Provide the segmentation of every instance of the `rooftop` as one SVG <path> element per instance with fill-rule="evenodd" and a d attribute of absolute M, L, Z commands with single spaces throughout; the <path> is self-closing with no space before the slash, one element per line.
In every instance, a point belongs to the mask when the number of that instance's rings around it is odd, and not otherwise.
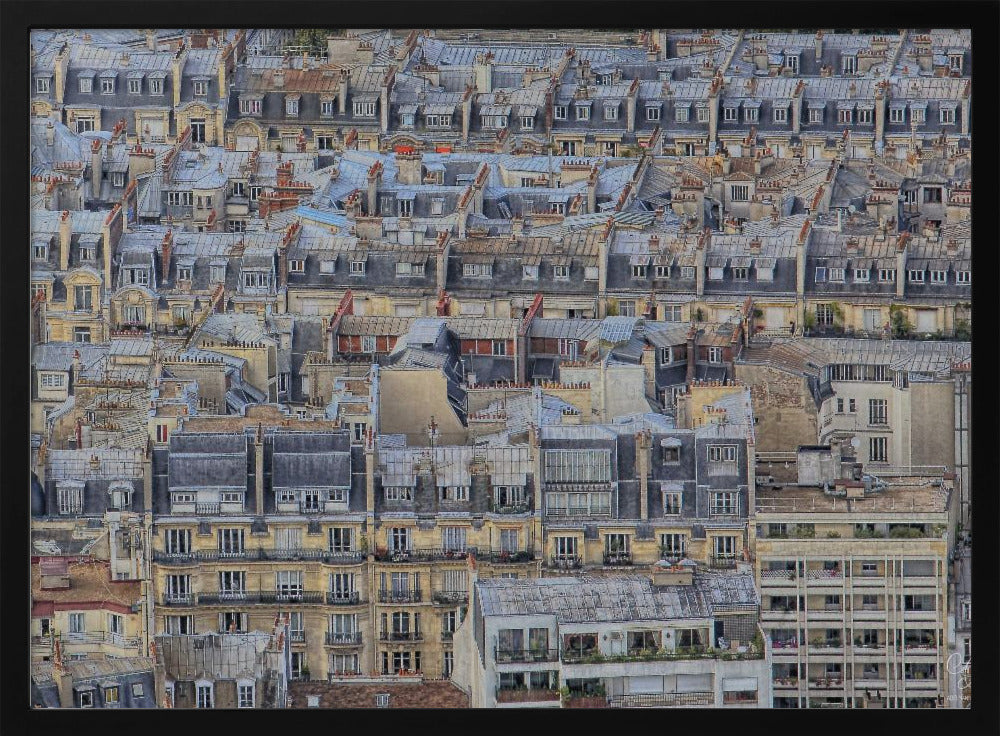
<path fill-rule="evenodd" d="M 292 708 L 308 708 L 310 698 L 318 698 L 316 707 L 340 709 L 349 708 L 376 708 L 376 695 L 389 694 L 388 708 L 469 708 L 469 697 L 451 682 L 426 680 L 421 682 L 340 683 L 308 682 L 291 682 L 288 689 Z"/>
<path fill-rule="evenodd" d="M 844 496 L 825 493 L 822 487 L 789 485 L 778 488 L 758 488 L 756 492 L 756 510 L 758 514 L 809 513 L 855 513 L 860 521 L 872 514 L 891 514 L 926 513 L 945 514 L 948 509 L 950 492 L 942 485 L 934 485 L 935 480 L 929 477 L 895 477 L 885 490 L 867 494 L 863 499 L 848 499 Z"/>
<path fill-rule="evenodd" d="M 31 568 L 32 582 L 32 601 L 35 606 L 41 603 L 90 603 L 95 602 L 117 604 L 121 606 L 132 606 L 141 596 L 141 582 L 137 580 L 125 581 L 111 580 L 110 563 L 95 561 L 68 564 L 68 573 L 70 584 L 69 589 L 41 589 L 41 564 L 33 564 Z"/>

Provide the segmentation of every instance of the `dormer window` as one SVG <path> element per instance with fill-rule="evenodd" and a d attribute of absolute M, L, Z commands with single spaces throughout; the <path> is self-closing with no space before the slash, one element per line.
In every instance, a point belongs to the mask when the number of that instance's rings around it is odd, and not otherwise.
<path fill-rule="evenodd" d="M 967 285 L 971 284 L 971 271 L 957 271 L 956 274 L 956 283 L 958 284 Z"/>
<path fill-rule="evenodd" d="M 632 278 L 641 279 L 646 279 L 647 266 L 640 264 L 634 264 L 631 268 L 631 272 Z"/>
<path fill-rule="evenodd" d="M 869 282 L 870 278 L 870 270 L 865 268 L 855 268 L 854 271 L 854 279 L 853 279 L 855 283 L 865 283 Z"/>
<path fill-rule="evenodd" d="M 48 257 L 48 244 L 43 242 L 38 242 L 33 244 L 32 249 L 32 258 L 37 261 L 46 261 Z"/>
<path fill-rule="evenodd" d="M 400 114 L 400 123 L 402 127 L 410 128 L 414 127 L 415 123 L 415 113 L 411 112 L 405 112 Z"/>
<path fill-rule="evenodd" d="M 270 288 L 271 278 L 271 274 L 266 272 L 256 271 L 244 271 L 242 274 L 242 284 L 244 288 L 251 289 L 266 289 Z"/>
<path fill-rule="evenodd" d="M 194 96 L 202 97 L 207 96 L 208 86 L 208 80 L 195 80 L 193 83 L 193 90 Z"/>
<path fill-rule="evenodd" d="M 413 202 L 412 198 L 398 199 L 399 211 L 399 216 L 404 218 L 412 216 Z"/>
<path fill-rule="evenodd" d="M 129 94 L 136 95 L 141 94 L 142 82 L 142 78 L 132 78 L 128 80 L 128 88 Z"/>
<path fill-rule="evenodd" d="M 845 268 L 830 268 L 828 272 L 828 278 L 830 282 L 845 282 Z"/>
<path fill-rule="evenodd" d="M 723 120 L 726 122 L 736 122 L 738 119 L 738 108 L 735 106 L 724 106 L 723 111 Z"/>
<path fill-rule="evenodd" d="M 149 273 L 148 268 L 142 267 L 140 268 L 129 268 L 124 271 L 125 281 L 126 284 L 148 285 L 149 281 Z"/>
<path fill-rule="evenodd" d="M 553 108 L 553 116 L 555 120 L 567 120 L 567 105 L 555 105 Z"/>
<path fill-rule="evenodd" d="M 923 283 L 925 280 L 925 272 L 922 270 L 917 270 L 909 270 L 908 274 L 908 278 L 911 283 Z"/>
<path fill-rule="evenodd" d="M 913 106 L 911 109 L 911 123 L 922 124 L 926 122 L 926 107 L 922 106 Z"/>
<path fill-rule="evenodd" d="M 773 119 L 775 123 L 783 124 L 787 123 L 788 117 L 788 108 L 784 107 L 775 107 L 773 110 Z"/>
<path fill-rule="evenodd" d="M 748 280 L 748 275 L 749 269 L 746 267 L 734 267 L 732 272 L 734 280 L 740 280 L 744 281 Z"/>
<path fill-rule="evenodd" d="M 522 276 L 523 280 L 538 280 L 538 265 L 523 265 Z"/>
<path fill-rule="evenodd" d="M 79 79 L 79 91 L 84 94 L 88 94 L 92 93 L 93 89 L 93 78 L 89 76 L 81 76 Z"/>
<path fill-rule="evenodd" d="M 963 68 L 963 54 L 959 53 L 953 53 L 948 56 L 950 70 L 961 72 Z"/>
<path fill-rule="evenodd" d="M 112 172 L 112 186 L 118 188 L 125 187 L 125 179 L 126 175 L 125 172 Z"/>
<path fill-rule="evenodd" d="M 857 67 L 857 58 L 854 56 L 844 56 L 842 59 L 842 74 L 855 74 Z"/>
<path fill-rule="evenodd" d="M 320 103 L 320 115 L 323 117 L 332 117 L 334 114 L 334 99 L 323 99 Z"/>
<path fill-rule="evenodd" d="M 534 116 L 521 116 L 520 122 L 522 130 L 533 130 L 534 126 Z"/>
<path fill-rule="evenodd" d="M 111 95 L 115 93 L 115 79 L 106 77 L 101 79 L 101 94 L 107 95 Z"/>
<path fill-rule="evenodd" d="M 463 266 L 463 276 L 477 278 L 492 278 L 492 263 L 465 263 Z"/>
<path fill-rule="evenodd" d="M 190 265 L 179 265 L 177 268 L 177 281 L 191 281 L 192 268 Z"/>
<path fill-rule="evenodd" d="M 365 275 L 365 270 L 366 262 L 362 260 L 352 260 L 350 264 L 350 271 L 351 275 Z"/>
<path fill-rule="evenodd" d="M 213 283 L 221 283 L 225 281 L 226 271 L 226 266 L 223 264 L 212 264 L 210 267 L 210 281 Z"/>
<path fill-rule="evenodd" d="M 898 106 L 889 108 L 889 123 L 900 124 L 905 123 L 905 107 Z"/>
<path fill-rule="evenodd" d="M 285 101 L 285 108 L 286 116 L 293 117 L 297 117 L 299 114 L 299 96 L 288 96 Z"/>
<path fill-rule="evenodd" d="M 943 124 L 954 124 L 956 120 L 955 107 L 942 106 L 939 111 L 940 121 Z"/>
<path fill-rule="evenodd" d="M 659 121 L 661 118 L 661 112 L 660 103 L 653 105 L 648 104 L 646 107 L 646 121 Z"/>
<path fill-rule="evenodd" d="M 304 273 L 305 269 L 305 260 L 301 259 L 290 259 L 288 263 L 289 268 L 289 272 L 294 273 Z"/>
<path fill-rule="evenodd" d="M 609 121 L 618 121 L 619 106 L 619 102 L 604 105 L 604 120 Z"/>
<path fill-rule="evenodd" d="M 873 120 L 873 108 L 867 107 L 859 107 L 857 111 L 857 124 L 872 124 Z"/>
<path fill-rule="evenodd" d="M 895 282 L 895 269 L 880 269 L 878 277 L 879 282 Z"/>
<path fill-rule="evenodd" d="M 152 79 L 152 77 L 149 81 L 149 93 L 152 95 L 156 95 L 158 96 L 163 94 L 163 79 Z"/>
<path fill-rule="evenodd" d="M 824 107 L 814 107 L 810 106 L 808 112 L 808 119 L 810 124 L 819 124 L 823 122 Z"/>
<path fill-rule="evenodd" d="M 372 101 L 370 102 L 366 101 L 355 101 L 353 104 L 354 117 L 375 117 L 376 102 Z"/>
<path fill-rule="evenodd" d="M 794 73 L 798 73 L 799 65 L 799 56 L 796 54 L 787 54 L 784 60 L 784 64 L 785 68 L 790 69 Z"/>
<path fill-rule="evenodd" d="M 40 94 L 48 94 L 50 91 L 50 81 L 51 81 L 49 77 L 36 77 L 36 92 Z"/>
<path fill-rule="evenodd" d="M 569 280 L 569 265 L 554 265 L 553 268 L 553 278 L 556 280 Z"/>
<path fill-rule="evenodd" d="M 684 105 L 675 107 L 675 122 L 683 123 L 687 123 L 689 120 L 689 116 L 690 110 L 688 106 Z"/>
<path fill-rule="evenodd" d="M 758 122 L 759 116 L 759 108 L 755 107 L 748 107 L 744 109 L 744 118 L 745 122 L 750 123 L 754 123 Z"/>
<path fill-rule="evenodd" d="M 193 203 L 193 193 L 190 191 L 171 191 L 167 193 L 167 204 L 173 206 L 191 206 Z"/>
<path fill-rule="evenodd" d="M 261 115 L 261 100 L 258 96 L 253 98 L 240 98 L 240 113 L 243 115 Z"/>
<path fill-rule="evenodd" d="M 947 270 L 932 270 L 930 273 L 931 277 L 930 279 L 931 283 L 938 284 L 943 284 L 947 283 Z"/>
<path fill-rule="evenodd" d="M 590 112 L 591 112 L 589 104 L 584 105 L 580 104 L 575 106 L 576 121 L 588 121 L 590 118 Z"/>
<path fill-rule="evenodd" d="M 656 265 L 655 268 L 655 277 L 658 279 L 665 279 L 670 277 L 671 267 L 668 265 Z"/>

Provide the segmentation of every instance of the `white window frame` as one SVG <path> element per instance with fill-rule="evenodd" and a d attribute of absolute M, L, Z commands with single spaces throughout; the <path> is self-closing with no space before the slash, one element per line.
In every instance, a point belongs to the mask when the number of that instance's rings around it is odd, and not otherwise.
<path fill-rule="evenodd" d="M 197 97 L 202 97 L 207 96 L 209 82 L 206 80 L 195 80 L 193 83 L 193 95 Z"/>
<path fill-rule="evenodd" d="M 567 120 L 567 105 L 554 105 L 553 110 L 553 114 L 554 120 Z"/>
<path fill-rule="evenodd" d="M 962 285 L 967 285 L 971 284 L 971 271 L 956 271 L 956 283 Z"/>
<path fill-rule="evenodd" d="M 735 106 L 723 106 L 723 122 L 737 122 L 739 118 L 739 108 Z"/>
<path fill-rule="evenodd" d="M 196 688 L 196 700 L 195 707 L 198 709 L 210 709 L 214 708 L 214 686 L 212 682 L 200 680 L 195 682 Z"/>
<path fill-rule="evenodd" d="M 83 76 L 78 79 L 79 85 L 79 92 L 82 94 L 91 94 L 93 91 L 93 78 L 88 76 Z"/>
<path fill-rule="evenodd" d="M 776 123 L 788 123 L 788 108 L 784 107 L 774 107 L 773 110 L 773 121 Z"/>
<path fill-rule="evenodd" d="M 745 122 L 750 123 L 757 123 L 759 120 L 759 108 L 755 107 L 748 107 L 744 109 L 744 118 Z"/>
<path fill-rule="evenodd" d="M 824 108 L 808 108 L 808 122 L 811 124 L 819 124 L 823 122 Z"/>
<path fill-rule="evenodd" d="M 683 508 L 683 495 L 681 491 L 662 491 L 663 512 L 665 516 L 681 516 Z"/>
<path fill-rule="evenodd" d="M 366 261 L 353 261 L 353 259 L 350 263 L 350 275 L 354 276 L 363 275 L 365 274 Z"/>
<path fill-rule="evenodd" d="M 723 362 L 723 354 L 722 347 L 716 346 L 708 346 L 708 362 L 716 364 L 719 364 Z"/>
<path fill-rule="evenodd" d="M 251 709 L 255 707 L 255 686 L 253 680 L 239 680 L 237 683 L 237 707 L 240 709 L 249 708 Z"/>
<path fill-rule="evenodd" d="M 589 121 L 591 116 L 591 110 L 589 105 L 575 105 L 575 119 L 578 121 Z"/>
<path fill-rule="evenodd" d="M 558 264 L 553 266 L 553 279 L 562 281 L 569 280 L 569 265 L 563 264 Z"/>
<path fill-rule="evenodd" d="M 100 82 L 101 94 L 104 95 L 111 95 L 115 94 L 116 80 L 112 78 L 101 78 Z"/>
<path fill-rule="evenodd" d="M 711 494 L 710 515 L 738 515 L 740 510 L 739 495 L 738 491 L 716 491 Z"/>
<path fill-rule="evenodd" d="M 658 106 L 646 106 L 646 121 L 656 122 L 660 121 L 661 117 L 661 108 Z"/>
<path fill-rule="evenodd" d="M 736 464 L 738 457 L 738 450 L 736 445 L 708 445 L 708 458 L 709 462 L 722 463 L 729 463 Z"/>

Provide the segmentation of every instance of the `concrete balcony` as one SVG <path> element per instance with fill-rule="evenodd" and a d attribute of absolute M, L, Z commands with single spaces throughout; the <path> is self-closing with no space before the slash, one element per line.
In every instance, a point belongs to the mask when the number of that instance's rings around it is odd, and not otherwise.
<path fill-rule="evenodd" d="M 798 621 L 799 612 L 795 610 L 777 609 L 772 610 L 762 609 L 760 615 L 761 621 L 790 622 Z"/>
<path fill-rule="evenodd" d="M 559 654 L 557 649 L 539 649 L 517 650 L 502 649 L 496 648 L 494 652 L 496 664 L 519 663 L 550 662 L 555 662 L 559 660 Z"/>
<path fill-rule="evenodd" d="M 844 620 L 845 612 L 841 609 L 822 609 L 808 610 L 806 613 L 807 621 L 812 622 L 838 622 Z"/>
<path fill-rule="evenodd" d="M 468 591 L 434 591 L 431 597 L 433 603 L 438 604 L 446 605 L 467 604 L 469 599 Z"/>
<path fill-rule="evenodd" d="M 860 644 L 856 643 L 853 647 L 853 653 L 856 658 L 860 658 L 871 659 L 871 658 L 880 659 L 885 656 L 886 648 L 884 644 Z"/>
<path fill-rule="evenodd" d="M 842 571 L 836 570 L 808 570 L 806 575 L 808 587 L 831 587 L 842 588 L 844 583 L 844 576 Z"/>
<path fill-rule="evenodd" d="M 903 621 L 936 621 L 939 615 L 940 614 L 936 611 L 913 610 L 915 611 L 903 611 Z"/>
<path fill-rule="evenodd" d="M 328 591 L 326 594 L 326 603 L 329 605 L 357 605 L 361 603 L 360 593 L 357 591 Z"/>
<path fill-rule="evenodd" d="M 824 677 L 820 678 L 810 678 L 808 681 L 809 688 L 814 689 L 823 689 L 827 690 L 834 689 L 844 689 L 844 678 Z"/>
<path fill-rule="evenodd" d="M 773 687 L 776 689 L 782 689 L 786 690 L 791 689 L 798 690 L 799 686 L 799 678 L 783 677 L 781 678 L 774 678 L 773 683 Z"/>
<path fill-rule="evenodd" d="M 792 570 L 761 570 L 761 584 L 762 588 L 784 587 L 795 587 L 797 583 L 796 573 Z"/>
<path fill-rule="evenodd" d="M 856 609 L 851 612 L 852 619 L 857 622 L 884 621 L 887 613 L 885 609 Z"/>

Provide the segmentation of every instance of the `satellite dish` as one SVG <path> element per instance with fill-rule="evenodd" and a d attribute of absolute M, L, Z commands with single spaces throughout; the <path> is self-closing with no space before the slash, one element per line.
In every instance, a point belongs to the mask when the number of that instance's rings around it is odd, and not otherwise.
<path fill-rule="evenodd" d="M 853 437 L 851 441 L 851 446 L 857 450 L 860 446 L 860 441 L 857 437 Z"/>

